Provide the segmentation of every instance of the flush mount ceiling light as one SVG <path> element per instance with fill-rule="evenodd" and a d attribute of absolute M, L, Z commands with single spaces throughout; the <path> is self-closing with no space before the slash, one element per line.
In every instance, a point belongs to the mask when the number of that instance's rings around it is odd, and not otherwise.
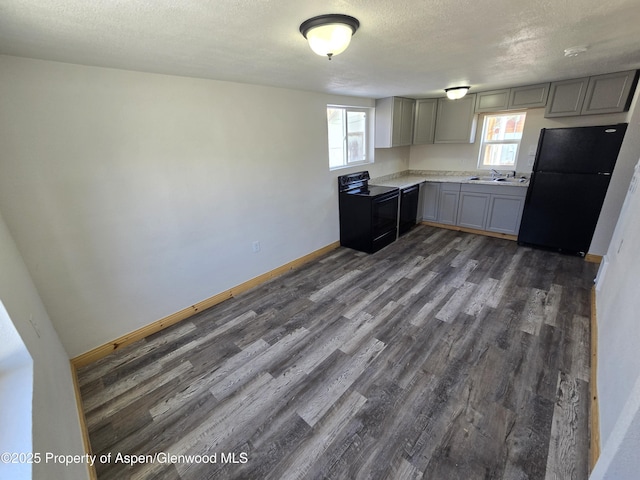
<path fill-rule="evenodd" d="M 452 100 L 456 100 L 461 98 L 465 96 L 467 92 L 470 88 L 469 86 L 462 86 L 458 87 L 454 87 L 445 89 L 446 94 L 448 98 Z"/>
<path fill-rule="evenodd" d="M 314 17 L 303 22 L 300 26 L 300 33 L 307 39 L 312 50 L 317 54 L 321 56 L 327 56 L 330 61 L 333 56 L 340 54 L 347 48 L 350 43 L 352 36 L 359 27 L 360 23 L 356 18 L 350 16 L 338 14 L 328 14 Z"/>

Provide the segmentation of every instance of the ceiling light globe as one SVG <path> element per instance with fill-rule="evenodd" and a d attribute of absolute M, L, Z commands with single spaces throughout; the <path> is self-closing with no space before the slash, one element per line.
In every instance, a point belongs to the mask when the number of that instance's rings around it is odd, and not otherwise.
<path fill-rule="evenodd" d="M 445 90 L 447 97 L 448 98 L 452 100 L 456 100 L 461 98 L 465 96 L 470 87 L 464 86 L 466 87 L 457 87 L 446 89 Z"/>
<path fill-rule="evenodd" d="M 330 60 L 332 56 L 340 54 L 349 46 L 352 35 L 356 32 L 360 25 L 359 21 L 355 18 L 347 15 L 337 14 L 328 14 L 314 17 L 307 20 L 300 25 L 300 33 L 307 39 L 312 50 L 317 54 L 321 56 L 327 56 Z"/>
<path fill-rule="evenodd" d="M 352 28 L 343 24 L 329 24 L 313 28 L 307 32 L 307 39 L 312 50 L 317 54 L 321 56 L 334 56 L 344 52 L 350 43 L 352 35 Z"/>

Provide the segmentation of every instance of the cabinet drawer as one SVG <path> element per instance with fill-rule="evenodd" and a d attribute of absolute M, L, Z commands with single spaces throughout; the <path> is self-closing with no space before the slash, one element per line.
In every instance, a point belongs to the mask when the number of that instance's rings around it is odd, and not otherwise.
<path fill-rule="evenodd" d="M 461 184 L 461 192 L 471 192 L 495 194 L 526 197 L 527 188 L 518 186 L 504 185 L 471 184 Z"/>
<path fill-rule="evenodd" d="M 443 182 L 440 187 L 441 191 L 445 191 L 460 192 L 461 188 L 461 184 L 459 183 L 447 182 Z"/>

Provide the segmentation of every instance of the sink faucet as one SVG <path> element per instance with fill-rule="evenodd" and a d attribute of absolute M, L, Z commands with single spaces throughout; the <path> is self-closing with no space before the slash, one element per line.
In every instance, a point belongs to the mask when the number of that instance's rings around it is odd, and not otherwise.
<path fill-rule="evenodd" d="M 498 171 L 494 169 L 491 169 L 491 174 L 492 180 L 496 178 L 498 178 L 502 176 L 502 174 Z"/>

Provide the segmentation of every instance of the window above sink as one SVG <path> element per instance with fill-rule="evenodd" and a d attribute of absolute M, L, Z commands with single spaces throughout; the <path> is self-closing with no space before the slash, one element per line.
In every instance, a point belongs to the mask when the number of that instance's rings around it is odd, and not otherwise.
<path fill-rule="evenodd" d="M 518 151 L 524 128 L 526 117 L 526 112 L 507 112 L 509 113 L 491 114 L 485 115 L 479 152 L 478 169 L 515 170 Z"/>

